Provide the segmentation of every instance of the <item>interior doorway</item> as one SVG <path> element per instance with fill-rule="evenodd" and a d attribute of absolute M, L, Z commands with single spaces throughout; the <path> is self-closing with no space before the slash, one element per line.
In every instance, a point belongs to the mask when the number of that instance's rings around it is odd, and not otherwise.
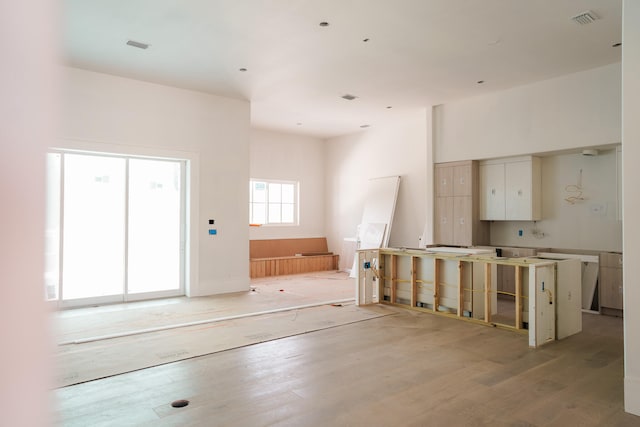
<path fill-rule="evenodd" d="M 69 152 L 50 152 L 47 159 L 47 203 L 45 281 L 47 300 L 56 301 L 60 307 L 80 306 L 184 295 L 185 247 L 185 162 L 181 160 Z"/>

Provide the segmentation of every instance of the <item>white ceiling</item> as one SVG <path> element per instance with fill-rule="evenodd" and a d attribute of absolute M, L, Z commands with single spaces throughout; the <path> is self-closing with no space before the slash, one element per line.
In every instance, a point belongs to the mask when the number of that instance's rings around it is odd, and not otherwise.
<path fill-rule="evenodd" d="M 253 126 L 326 138 L 361 131 L 361 125 L 375 125 L 391 116 L 412 110 L 621 61 L 621 49 L 611 46 L 621 40 L 622 0 L 90 0 L 64 0 L 63 43 L 65 62 L 76 67 L 221 95 L 250 100 Z M 590 9 L 601 19 L 584 26 L 571 22 L 570 17 Z M 152 45 L 145 51 L 125 45 L 129 39 Z M 359 98 L 349 102 L 340 97 L 347 93 Z M 330 23 L 324 28 L 318 24 L 323 21 Z"/>

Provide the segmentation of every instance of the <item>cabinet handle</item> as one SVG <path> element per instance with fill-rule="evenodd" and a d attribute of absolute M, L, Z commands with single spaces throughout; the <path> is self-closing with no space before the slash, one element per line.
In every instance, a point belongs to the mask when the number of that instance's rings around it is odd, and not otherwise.
<path fill-rule="evenodd" d="M 518 196 L 522 196 L 523 193 L 522 190 L 518 190 L 517 194 Z"/>
<path fill-rule="evenodd" d="M 491 195 L 495 195 L 496 194 L 496 190 L 495 189 L 491 189 Z"/>

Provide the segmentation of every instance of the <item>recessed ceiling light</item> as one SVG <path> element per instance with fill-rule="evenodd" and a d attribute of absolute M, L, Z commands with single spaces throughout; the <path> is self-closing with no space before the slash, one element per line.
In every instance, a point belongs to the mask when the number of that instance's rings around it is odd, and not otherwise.
<path fill-rule="evenodd" d="M 486 82 L 483 80 L 479 80 L 478 79 L 477 84 L 482 84 Z"/>
<path fill-rule="evenodd" d="M 242 67 L 244 68 L 239 68 L 239 71 L 242 72 L 246 72 L 247 70 L 247 68 L 246 68 Z"/>
<path fill-rule="evenodd" d="M 330 26 L 329 25 L 329 23 L 325 21 L 323 21 L 319 23 L 319 26 L 324 27 Z"/>
<path fill-rule="evenodd" d="M 150 44 L 139 42 L 132 40 L 128 40 L 126 43 L 127 45 L 138 48 L 143 49 L 147 49 L 150 45 Z"/>
<path fill-rule="evenodd" d="M 358 97 L 354 95 L 348 94 L 346 94 L 340 97 L 343 98 L 343 99 L 351 101 L 357 99 Z"/>
<path fill-rule="evenodd" d="M 618 43 L 615 43 L 611 46 L 614 47 L 619 47 L 623 44 L 620 42 L 616 42 Z"/>

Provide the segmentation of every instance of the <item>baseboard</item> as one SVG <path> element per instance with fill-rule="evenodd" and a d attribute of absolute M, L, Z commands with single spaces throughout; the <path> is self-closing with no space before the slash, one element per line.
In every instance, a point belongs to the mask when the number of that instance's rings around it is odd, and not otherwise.
<path fill-rule="evenodd" d="M 204 281 L 200 281 L 196 289 L 192 289 L 188 296 L 191 297 L 196 297 L 213 295 L 236 292 L 249 291 L 250 287 L 250 282 L 248 277 L 245 278 L 241 277 L 239 278 L 234 278 L 216 279 Z"/>

